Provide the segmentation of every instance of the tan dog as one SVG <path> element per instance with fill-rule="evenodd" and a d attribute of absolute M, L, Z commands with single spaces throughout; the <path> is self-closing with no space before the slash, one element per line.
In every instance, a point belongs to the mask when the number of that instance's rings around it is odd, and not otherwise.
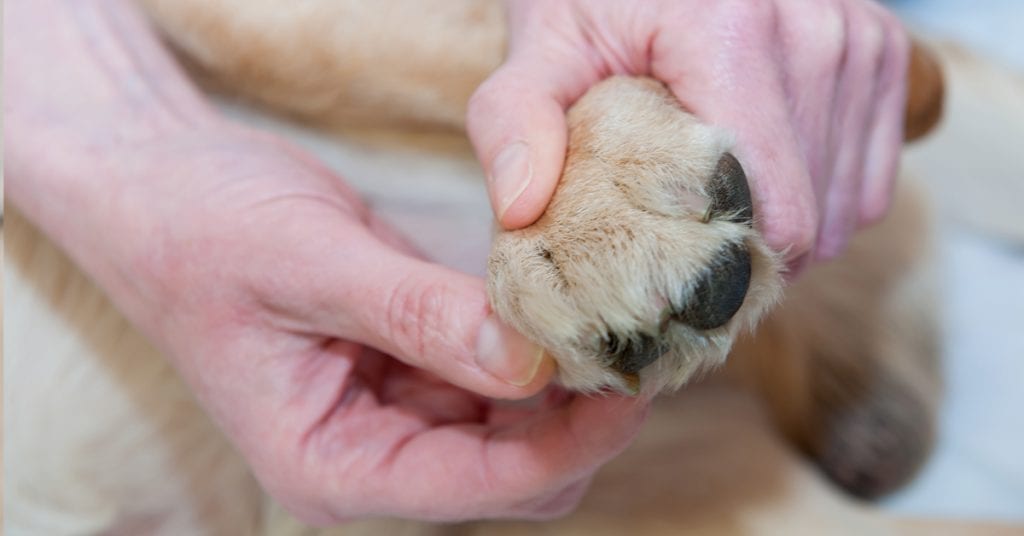
<path fill-rule="evenodd" d="M 565 173 L 544 218 L 528 230 L 497 237 L 490 265 L 490 301 L 502 318 L 547 349 L 558 361 L 562 383 L 576 390 L 593 391 L 608 387 L 627 392 L 676 389 L 694 374 L 721 364 L 741 326 L 751 327 L 777 296 L 781 283 L 777 262 L 752 229 L 751 200 L 740 164 L 728 156 L 729 135 L 703 125 L 679 108 L 661 85 L 613 79 L 595 87 L 570 110 L 570 144 Z M 372 117 L 377 123 L 398 122 L 405 126 L 461 127 L 467 97 L 501 59 L 503 30 L 499 1 L 426 4 L 401 0 L 371 7 L 355 2 L 310 2 L 300 9 L 281 10 L 271 2 L 170 2 L 151 0 L 143 2 L 188 60 L 208 79 L 287 113 L 298 114 L 333 129 Z M 942 82 L 935 66 L 915 50 L 907 134 L 918 137 L 936 123 L 941 106 Z"/>
<path fill-rule="evenodd" d="M 775 422 L 844 486 L 863 495 L 881 494 L 905 481 L 921 463 L 930 445 L 938 393 L 927 272 L 927 228 L 920 203 L 904 191 L 887 223 L 857 239 L 845 259 L 814 271 L 794 287 L 753 338 L 741 339 L 727 369 L 730 382 L 711 382 L 662 403 L 636 447 L 601 473 L 579 513 L 548 528 L 553 532 L 606 533 L 699 530 L 722 533 L 750 530 L 860 533 L 890 526 L 888 522 L 830 493 L 802 461 L 776 439 L 751 393 L 765 397 Z M 728 137 L 700 124 L 675 106 L 656 83 L 615 79 L 593 89 L 573 110 L 570 162 L 556 199 L 541 224 L 520 234 L 499 237 L 492 262 L 492 299 L 505 318 L 558 353 L 565 383 L 585 389 L 605 385 L 634 390 L 630 376 L 638 373 L 641 389 L 673 387 L 722 358 L 743 324 L 752 323 L 778 296 L 777 264 L 750 226 L 749 206 L 735 201 L 738 169 L 725 155 Z M 279 4 L 222 0 L 218 2 L 148 1 L 156 20 L 204 76 L 278 109 L 336 128 L 359 117 L 407 125 L 459 127 L 468 93 L 501 58 L 501 15 L 493 2 L 410 3 L 379 15 L 380 6 L 356 2 L 311 2 L 304 9 L 280 13 Z M 71 302 L 57 309 L 86 336 L 79 351 L 97 357 L 72 385 L 84 400 L 120 409 L 108 422 L 139 422 L 132 428 L 113 428 L 106 463 L 82 462 L 93 470 L 77 483 L 92 496 L 84 500 L 71 485 L 62 487 L 64 514 L 91 519 L 85 531 L 163 527 L 169 533 L 244 533 L 291 524 L 273 515 L 261 522 L 259 493 L 239 461 L 187 397 L 159 358 L 139 361 L 137 353 L 153 353 L 81 276 L 15 214 L 8 223 L 15 271 L 32 286 L 13 299 L 28 311 L 46 309 L 34 300 L 63 296 Z M 558 238 L 586 235 L 590 221 L 573 221 L 560 211 L 562 204 L 609 203 L 598 210 L 638 212 L 618 231 L 665 237 L 662 242 L 635 244 L 627 267 L 605 262 L 601 273 L 588 273 L 588 261 Z M 536 314 L 559 315 L 549 294 L 571 288 L 575 306 L 623 312 L 624 318 L 613 322 L 616 333 L 668 334 L 673 359 L 637 350 L 643 339 L 617 336 L 617 343 L 590 324 L 538 324 Z M 630 128 L 653 132 L 653 118 L 674 117 L 668 136 L 640 138 L 623 153 L 641 180 L 623 187 L 594 180 L 604 174 L 593 154 L 631 139 Z M 696 300 L 714 268 L 738 263 L 744 247 L 751 267 L 749 282 L 737 304 Z M 679 205 L 667 205 L 662 194 L 667 178 L 649 171 L 655 143 L 667 143 L 687 195 Z M 614 269 L 643 270 L 643 291 L 656 291 L 664 302 L 651 309 L 599 293 L 630 286 Z M 21 374 L 34 389 L 68 388 L 52 370 L 21 360 L 7 374 Z M 21 478 L 21 497 L 54 492 L 58 480 Z M 403 17 L 414 21 L 435 44 L 402 47 L 413 38 L 399 31 Z M 501 302 L 515 285 L 539 293 L 530 304 Z M 118 468 L 126 448 L 153 453 L 136 468 Z M 460 526 L 466 532 L 537 530 L 536 525 Z M 714 352 L 699 355 L 685 350 L 707 330 Z M 696 479 L 711 491 L 702 497 L 687 494 L 681 484 Z M 32 526 L 32 501 L 23 501 L 15 511 L 25 526 Z M 551 327 L 595 336 L 580 347 Z M 674 253 L 670 263 L 655 265 L 649 254 L 667 246 Z M 22 316 L 22 344 L 34 344 L 31 316 Z M 353 25 L 358 31 L 315 32 L 316 24 Z M 8 455 L 31 457 L 31 434 Z M 608 252 L 595 235 L 585 249 L 601 256 Z M 707 467 L 728 467 L 747 458 L 747 466 L 709 473 Z M 109 389 L 120 391 L 125 400 L 110 402 Z M 597 348 L 609 350 L 603 360 L 591 361 Z M 665 315 L 680 320 L 662 332 Z M 416 526 L 423 532 L 444 531 L 443 527 Z M 591 277 L 616 283 L 598 288 Z M 717 180 L 729 186 L 718 196 Z M 633 357 L 617 365 L 627 349 Z"/>

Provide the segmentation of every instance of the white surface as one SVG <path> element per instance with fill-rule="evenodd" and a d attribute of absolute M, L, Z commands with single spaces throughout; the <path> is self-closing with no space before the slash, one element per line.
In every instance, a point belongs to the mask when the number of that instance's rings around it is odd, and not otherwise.
<path fill-rule="evenodd" d="M 947 392 L 941 420 L 938 447 L 922 474 L 910 487 L 886 501 L 886 506 L 900 512 L 936 516 L 1024 521 L 1024 420 L 1021 413 L 1024 408 L 1024 251 L 989 241 L 983 237 L 946 228 L 941 257 L 945 268 L 944 363 Z"/>

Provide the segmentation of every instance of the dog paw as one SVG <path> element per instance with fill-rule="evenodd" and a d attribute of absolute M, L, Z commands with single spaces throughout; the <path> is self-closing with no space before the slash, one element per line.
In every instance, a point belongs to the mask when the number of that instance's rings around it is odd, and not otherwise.
<path fill-rule="evenodd" d="M 612 77 L 595 86 L 568 111 L 569 146 L 562 179 L 544 215 L 529 228 L 498 234 L 488 262 L 488 291 L 493 309 L 505 322 L 548 350 L 559 366 L 559 381 L 568 388 L 588 392 L 610 389 L 629 394 L 651 394 L 681 386 L 695 374 L 722 363 L 740 329 L 752 327 L 767 308 L 777 300 L 781 288 L 780 263 L 755 231 L 751 196 L 742 166 L 730 152 L 730 137 L 685 112 L 663 86 L 648 78 Z"/>
<path fill-rule="evenodd" d="M 874 499 L 895 491 L 911 480 L 919 471 L 931 452 L 935 438 L 936 404 L 918 395 L 903 385 L 881 385 L 879 392 L 871 393 L 864 400 L 830 408 L 820 423 L 814 443 L 810 446 L 811 454 L 827 476 L 844 489 L 859 498 Z"/>

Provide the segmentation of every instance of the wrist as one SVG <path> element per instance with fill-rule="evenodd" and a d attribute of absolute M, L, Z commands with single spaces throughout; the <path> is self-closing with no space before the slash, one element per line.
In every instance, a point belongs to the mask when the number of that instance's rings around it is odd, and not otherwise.
<path fill-rule="evenodd" d="M 146 183 L 158 180 L 161 165 L 153 160 L 175 158 L 173 151 L 154 148 L 182 146 L 181 140 L 216 137 L 215 132 L 229 128 L 201 96 L 161 44 L 134 5 L 123 0 L 36 0 L 11 2 L 6 7 L 5 64 L 5 169 L 9 195 L 14 204 L 110 293 L 126 249 L 145 241 L 143 222 L 125 216 L 145 217 L 153 198 L 140 194 Z"/>

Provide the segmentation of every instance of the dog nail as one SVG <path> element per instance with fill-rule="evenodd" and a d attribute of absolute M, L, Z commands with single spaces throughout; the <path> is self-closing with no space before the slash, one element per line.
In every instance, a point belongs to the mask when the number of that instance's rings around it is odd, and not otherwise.
<path fill-rule="evenodd" d="M 751 196 L 748 183 L 743 168 L 735 157 L 731 153 L 726 153 L 721 156 L 711 180 L 708 184 L 708 188 L 711 198 L 711 205 L 709 211 L 712 217 L 724 217 L 730 221 L 752 225 L 753 212 Z"/>

